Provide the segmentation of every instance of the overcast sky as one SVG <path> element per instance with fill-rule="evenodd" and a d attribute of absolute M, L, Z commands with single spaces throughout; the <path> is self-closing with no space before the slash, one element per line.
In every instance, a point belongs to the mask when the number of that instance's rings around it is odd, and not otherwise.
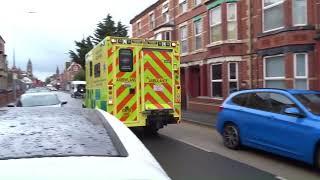
<path fill-rule="evenodd" d="M 13 49 L 15 49 L 16 59 L 16 66 L 26 71 L 27 60 L 30 58 L 33 64 L 33 69 L 34 75 L 42 80 L 55 72 L 57 65 L 60 69 L 60 73 L 63 70 L 65 61 L 69 60 L 67 52 L 74 49 L 74 40 L 81 40 L 82 38 L 93 34 L 96 24 L 101 20 L 109 13 L 113 16 L 114 21 L 121 21 L 131 29 L 129 22 L 132 18 L 157 0 L 1 0 L 0 19 L 0 34 L 6 42 L 6 52 L 10 67 L 12 66 Z"/>

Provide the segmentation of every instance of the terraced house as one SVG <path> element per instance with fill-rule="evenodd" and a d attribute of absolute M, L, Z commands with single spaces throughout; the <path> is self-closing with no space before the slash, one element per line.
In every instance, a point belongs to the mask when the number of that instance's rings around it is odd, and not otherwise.
<path fill-rule="evenodd" d="M 1 36 L 0 37 L 0 91 L 2 90 L 6 90 L 8 87 L 8 79 L 7 81 L 8 75 L 8 71 L 7 56 L 5 53 L 5 42 Z"/>
<path fill-rule="evenodd" d="M 313 89 L 320 90 L 320 48 L 319 42 L 320 36 L 320 0 L 159 0 L 146 9 L 131 20 L 133 37 L 139 37 L 151 39 L 174 40 L 180 41 L 181 49 L 181 60 L 182 64 L 181 73 L 182 78 L 184 108 L 191 110 L 212 112 L 217 109 L 222 100 L 227 97 L 232 90 L 239 88 L 240 82 L 246 81 L 251 88 L 261 88 L 265 87 L 284 88 Z"/>

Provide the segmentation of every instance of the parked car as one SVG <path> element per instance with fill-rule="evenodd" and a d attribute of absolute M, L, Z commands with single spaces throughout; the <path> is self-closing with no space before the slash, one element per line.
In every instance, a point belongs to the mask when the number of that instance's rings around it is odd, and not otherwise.
<path fill-rule="evenodd" d="M 86 90 L 86 81 L 71 81 L 71 88 L 70 93 L 72 98 L 76 98 L 81 97 L 79 98 L 84 98 L 84 97 Z"/>
<path fill-rule="evenodd" d="M 48 89 L 51 91 L 58 91 L 58 89 L 54 87 L 49 87 Z"/>
<path fill-rule="evenodd" d="M 47 92 L 49 92 L 51 91 L 47 88 L 44 87 L 40 88 L 33 88 L 29 89 L 25 92 L 26 94 L 31 93 Z"/>
<path fill-rule="evenodd" d="M 320 168 L 320 92 L 315 91 L 299 90 L 263 89 L 254 89 L 252 90 L 246 90 L 234 93 L 227 98 L 222 105 L 218 115 L 216 127 L 218 131 L 223 137 L 223 141 L 225 146 L 231 149 L 238 149 L 241 145 L 248 146 L 302 161 L 313 164 Z"/>
<path fill-rule="evenodd" d="M 136 136 L 120 121 L 113 116 L 101 110 L 89 109 L 63 108 L 32 108 L 12 108 L 0 109 L 0 126 L 1 130 L 0 137 L 0 179 L 13 179 L 17 180 L 30 179 L 36 180 L 51 179 L 103 180 L 112 179 L 142 179 L 165 180 L 170 179 L 155 159 Z"/>
<path fill-rule="evenodd" d="M 56 93 L 41 92 L 39 93 L 31 93 L 23 94 L 15 104 L 9 104 L 8 107 L 40 107 L 38 106 L 45 107 L 61 107 L 68 103 L 65 101 L 60 101 Z"/>

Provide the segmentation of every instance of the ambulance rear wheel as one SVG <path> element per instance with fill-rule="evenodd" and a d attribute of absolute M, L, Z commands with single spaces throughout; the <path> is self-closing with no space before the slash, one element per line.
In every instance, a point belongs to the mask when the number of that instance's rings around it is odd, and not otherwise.
<path fill-rule="evenodd" d="M 148 135 L 158 135 L 158 130 L 160 130 L 156 128 L 151 126 L 147 126 L 145 127 L 144 128 L 144 133 Z"/>

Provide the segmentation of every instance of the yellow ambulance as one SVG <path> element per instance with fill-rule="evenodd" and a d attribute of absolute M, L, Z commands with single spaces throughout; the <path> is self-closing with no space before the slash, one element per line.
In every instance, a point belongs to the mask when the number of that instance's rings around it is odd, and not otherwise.
<path fill-rule="evenodd" d="M 180 73 L 180 50 L 178 42 L 114 37 L 107 37 L 101 42 L 86 55 L 86 94 L 84 104 L 85 108 L 100 108 L 115 116 L 129 127 L 144 127 L 151 132 L 157 132 L 157 130 L 168 124 L 174 124 L 179 122 L 181 118 L 181 96 Z"/>

